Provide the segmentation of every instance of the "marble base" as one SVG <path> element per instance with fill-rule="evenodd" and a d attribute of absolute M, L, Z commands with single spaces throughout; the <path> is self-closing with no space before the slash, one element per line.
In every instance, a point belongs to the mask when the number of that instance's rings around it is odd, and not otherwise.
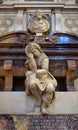
<path fill-rule="evenodd" d="M 30 97 L 26 96 L 25 92 L 0 92 L 0 114 L 33 114 L 31 113 L 36 114 L 40 114 L 40 112 L 39 111 L 35 112 L 34 111 L 34 106 L 35 100 Z M 47 110 L 50 115 L 53 114 L 78 114 L 78 92 L 56 92 L 56 98 L 49 108 Z"/>

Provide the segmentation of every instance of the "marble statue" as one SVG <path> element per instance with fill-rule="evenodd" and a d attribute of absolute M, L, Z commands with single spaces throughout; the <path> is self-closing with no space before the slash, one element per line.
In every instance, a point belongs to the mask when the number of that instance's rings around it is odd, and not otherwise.
<path fill-rule="evenodd" d="M 36 9 L 35 14 L 29 22 L 28 27 L 29 30 L 33 33 L 44 33 L 48 31 L 50 26 L 48 21 L 47 20 L 43 18 L 43 12 L 42 14 L 41 10 L 37 10 Z"/>
<path fill-rule="evenodd" d="M 34 96 L 37 101 L 35 105 L 35 107 L 40 107 L 42 114 L 48 114 L 47 111 L 47 109 L 54 99 L 55 95 L 55 89 L 57 85 L 57 81 L 56 80 L 53 76 L 49 71 L 49 60 L 45 53 L 44 53 L 39 45 L 35 43 L 30 43 L 26 46 L 25 50 L 25 54 L 26 52 L 27 59 L 25 63 L 26 68 L 27 66 L 26 77 L 25 83 L 27 95 Z"/>

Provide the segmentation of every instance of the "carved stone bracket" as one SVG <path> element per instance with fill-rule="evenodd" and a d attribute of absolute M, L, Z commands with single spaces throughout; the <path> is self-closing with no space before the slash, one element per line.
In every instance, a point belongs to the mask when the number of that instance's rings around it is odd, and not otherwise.
<path fill-rule="evenodd" d="M 5 70 L 5 86 L 4 91 L 11 91 L 12 90 L 13 82 L 13 75 L 12 64 L 12 60 L 5 60 L 4 62 L 4 66 L 3 67 Z"/>
<path fill-rule="evenodd" d="M 67 60 L 67 63 L 68 67 L 66 76 L 67 78 L 67 90 L 70 91 L 75 91 L 74 84 L 75 72 L 76 68 L 76 64 L 75 60 Z"/>

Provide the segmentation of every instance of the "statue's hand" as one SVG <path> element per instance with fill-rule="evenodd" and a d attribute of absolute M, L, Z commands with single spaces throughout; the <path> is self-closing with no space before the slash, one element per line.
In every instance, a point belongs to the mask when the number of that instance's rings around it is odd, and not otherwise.
<path fill-rule="evenodd" d="M 37 66 L 35 60 L 35 59 L 32 53 L 28 53 L 28 65 L 29 69 L 35 72 L 36 72 L 37 68 Z"/>
<path fill-rule="evenodd" d="M 41 81 L 47 78 L 48 74 L 46 69 L 38 69 L 36 72 L 37 79 L 38 77 Z"/>
<path fill-rule="evenodd" d="M 42 74 L 40 75 L 44 74 L 47 74 L 47 70 L 45 69 L 38 69 L 36 72 L 36 74 Z"/>
<path fill-rule="evenodd" d="M 27 56 L 29 58 L 33 58 L 34 57 L 32 53 L 28 53 Z"/>

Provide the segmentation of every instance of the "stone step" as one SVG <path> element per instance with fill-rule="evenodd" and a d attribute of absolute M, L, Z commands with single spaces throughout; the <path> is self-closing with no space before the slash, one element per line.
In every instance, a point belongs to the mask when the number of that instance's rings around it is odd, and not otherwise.
<path fill-rule="evenodd" d="M 34 106 L 35 100 L 30 97 L 26 96 L 25 92 L 0 92 L 0 114 L 24 114 L 24 115 L 28 114 L 32 115 L 33 114 L 42 114 L 38 111 L 36 112 L 32 111 L 34 110 Z M 78 112 L 78 92 L 56 92 L 56 98 L 49 108 L 47 110 L 51 116 L 52 113 L 53 114 L 77 114 Z"/>

